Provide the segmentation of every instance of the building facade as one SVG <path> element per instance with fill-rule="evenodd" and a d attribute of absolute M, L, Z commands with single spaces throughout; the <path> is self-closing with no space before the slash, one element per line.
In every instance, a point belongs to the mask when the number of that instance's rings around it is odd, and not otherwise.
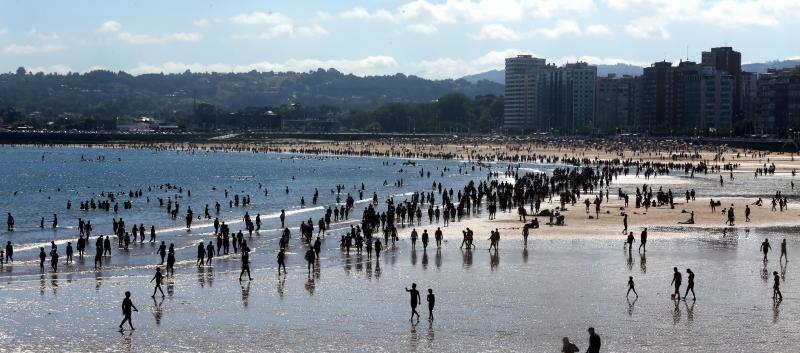
<path fill-rule="evenodd" d="M 760 75 L 758 81 L 758 89 L 756 101 L 758 117 L 756 123 L 756 130 L 761 133 L 784 134 L 790 130 L 794 131 L 800 131 L 800 66 L 792 69 L 770 70 L 765 74 Z"/>

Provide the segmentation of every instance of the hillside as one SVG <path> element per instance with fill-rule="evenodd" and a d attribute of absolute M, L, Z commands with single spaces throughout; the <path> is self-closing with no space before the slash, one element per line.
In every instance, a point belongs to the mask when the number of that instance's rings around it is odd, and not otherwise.
<path fill-rule="evenodd" d="M 363 77 L 341 73 L 332 69 L 302 73 L 291 72 L 279 73 L 274 72 L 218 73 L 149 74 L 134 76 L 123 72 L 95 71 L 83 74 L 74 73 L 65 75 L 8 73 L 0 75 L 0 107 L 12 107 L 24 113 L 39 112 L 43 115 L 55 115 L 63 113 L 102 117 L 150 112 L 172 115 L 182 112 L 190 113 L 195 101 L 212 104 L 221 109 L 232 110 L 250 106 L 275 106 L 296 103 L 306 106 L 331 106 L 347 109 L 372 109 L 392 102 L 428 102 L 450 93 L 462 93 L 469 97 L 487 94 L 501 95 L 503 91 L 502 84 L 485 81 L 474 83 L 464 80 L 431 80 L 400 74 L 389 76 L 371 76 Z"/>

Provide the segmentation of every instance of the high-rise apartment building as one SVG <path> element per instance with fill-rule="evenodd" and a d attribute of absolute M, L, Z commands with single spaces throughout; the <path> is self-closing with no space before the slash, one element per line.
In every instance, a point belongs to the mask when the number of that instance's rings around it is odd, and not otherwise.
<path fill-rule="evenodd" d="M 595 118 L 595 125 L 597 130 L 601 132 L 626 131 L 636 131 L 639 118 L 640 108 L 639 100 L 641 88 L 640 79 L 636 77 L 625 75 L 621 77 L 611 74 L 606 77 L 601 77 L 597 79 L 596 89 Z"/>
<path fill-rule="evenodd" d="M 745 118 L 743 111 L 743 85 L 741 63 L 741 53 L 735 50 L 731 47 L 717 47 L 710 50 L 702 52 L 702 65 L 707 66 L 712 66 L 717 70 L 725 72 L 734 78 L 734 87 L 732 109 L 733 107 L 733 121 L 737 122 Z"/>
<path fill-rule="evenodd" d="M 765 74 L 760 75 L 758 81 L 757 106 L 758 117 L 756 123 L 756 131 L 764 133 L 786 133 L 790 129 L 800 132 L 800 66 L 792 69 L 770 70 Z"/>
<path fill-rule="evenodd" d="M 548 66 L 545 59 L 536 58 L 529 55 L 518 55 L 517 57 L 505 59 L 505 93 L 504 116 L 504 125 L 509 128 L 517 129 L 544 130 L 549 129 L 549 121 L 545 118 L 542 109 L 542 81 L 544 77 L 543 73 L 553 68 Z"/>

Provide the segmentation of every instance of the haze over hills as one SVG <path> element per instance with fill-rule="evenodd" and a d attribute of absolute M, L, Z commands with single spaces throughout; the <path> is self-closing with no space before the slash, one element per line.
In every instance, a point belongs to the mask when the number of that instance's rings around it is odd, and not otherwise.
<path fill-rule="evenodd" d="M 776 69 L 791 68 L 800 65 L 800 59 L 794 60 L 780 60 L 758 63 L 742 64 L 742 71 L 758 73 L 766 73 L 768 69 Z M 643 71 L 643 67 L 632 65 L 619 63 L 614 65 L 597 65 L 598 76 L 603 77 L 609 74 L 624 75 L 631 75 L 636 76 L 641 75 Z M 476 83 L 482 80 L 486 80 L 502 84 L 504 84 L 505 71 L 502 69 L 496 69 L 485 72 L 461 77 L 470 82 Z"/>

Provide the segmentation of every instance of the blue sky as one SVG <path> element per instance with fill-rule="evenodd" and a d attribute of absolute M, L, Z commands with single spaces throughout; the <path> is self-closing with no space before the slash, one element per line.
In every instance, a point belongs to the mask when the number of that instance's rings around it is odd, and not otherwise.
<path fill-rule="evenodd" d="M 627 63 L 642 65 L 664 59 L 675 61 L 686 57 L 687 45 L 690 60 L 699 60 L 700 51 L 715 46 L 729 45 L 742 52 L 744 63 L 800 57 L 800 0 L 517 0 L 299 1 L 278 0 L 206 1 L 75 1 L 0 0 L 0 72 L 11 72 L 21 65 L 34 71 L 54 72 L 85 71 L 100 68 L 134 73 L 198 71 L 306 71 L 321 67 L 362 75 L 403 73 L 432 78 L 454 78 L 503 66 L 503 58 L 521 53 L 530 53 L 557 63 L 580 60 L 598 64 Z"/>

